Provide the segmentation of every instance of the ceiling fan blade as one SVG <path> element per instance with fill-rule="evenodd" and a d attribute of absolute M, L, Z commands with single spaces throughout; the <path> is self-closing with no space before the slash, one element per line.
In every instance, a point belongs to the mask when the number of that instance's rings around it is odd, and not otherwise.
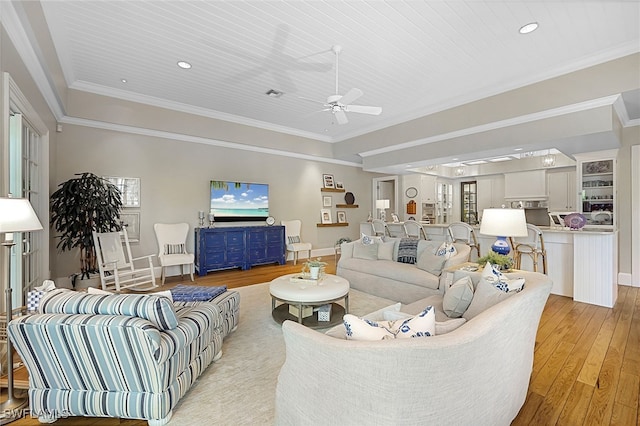
<path fill-rule="evenodd" d="M 339 125 L 348 123 L 348 120 L 346 115 L 344 111 L 343 110 L 339 110 L 334 113 L 334 114 Z"/>
<path fill-rule="evenodd" d="M 382 111 L 381 107 L 370 106 L 354 105 L 347 105 L 346 107 L 346 111 L 349 112 L 361 113 L 375 115 L 380 115 Z"/>
<path fill-rule="evenodd" d="M 363 95 L 363 93 L 360 89 L 354 88 L 353 88 L 338 100 L 343 105 L 348 105 Z"/>

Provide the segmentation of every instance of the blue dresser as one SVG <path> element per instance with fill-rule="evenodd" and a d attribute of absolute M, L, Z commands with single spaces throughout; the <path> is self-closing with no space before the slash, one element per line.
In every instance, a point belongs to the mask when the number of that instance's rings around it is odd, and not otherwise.
<path fill-rule="evenodd" d="M 210 271 L 225 269 L 238 268 L 245 270 L 254 265 L 273 263 L 285 264 L 286 259 L 285 232 L 284 226 L 250 226 L 246 227 L 229 227 L 195 228 L 195 270 L 201 276 L 205 275 Z"/>

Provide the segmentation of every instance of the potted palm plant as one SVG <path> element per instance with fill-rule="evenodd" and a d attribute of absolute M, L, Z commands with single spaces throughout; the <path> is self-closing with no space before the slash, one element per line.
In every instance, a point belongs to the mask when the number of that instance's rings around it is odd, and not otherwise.
<path fill-rule="evenodd" d="M 97 272 L 97 266 L 92 231 L 107 232 L 121 229 L 120 214 L 122 203 L 120 189 L 103 178 L 88 172 L 75 174 L 76 177 L 60 184 L 58 189 L 51 196 L 51 223 L 58 235 L 59 241 L 56 246 L 62 251 L 69 251 L 78 247 L 80 251 L 81 279 L 90 278 L 90 273 Z M 74 286 L 77 274 L 71 279 Z"/>

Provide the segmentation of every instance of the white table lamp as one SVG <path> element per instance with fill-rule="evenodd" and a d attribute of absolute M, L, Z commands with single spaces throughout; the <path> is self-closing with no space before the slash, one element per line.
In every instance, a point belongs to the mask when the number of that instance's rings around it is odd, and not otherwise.
<path fill-rule="evenodd" d="M 508 209 L 484 209 L 480 229 L 480 234 L 492 236 L 496 236 L 497 239 L 491 247 L 493 251 L 499 254 L 507 255 L 510 251 L 509 243 L 506 241 L 506 237 L 524 237 L 528 235 L 525 213 L 523 209 Z"/>
<path fill-rule="evenodd" d="M 390 201 L 387 199 L 379 199 L 381 200 L 376 200 L 376 208 L 381 211 L 380 212 L 380 218 L 382 221 L 386 221 L 386 214 L 385 209 L 388 209 L 390 205 Z"/>
<path fill-rule="evenodd" d="M 9 255 L 11 249 L 15 244 L 13 233 L 39 230 L 43 229 L 31 205 L 27 199 L 17 198 L 0 198 L 0 234 L 6 234 L 2 242 L 3 246 L 7 247 L 7 252 Z M 13 348 L 7 332 L 7 400 L 0 404 L 0 424 L 5 424 L 14 421 L 20 414 L 20 409 L 27 406 L 28 399 L 24 398 L 15 398 L 13 384 Z M 6 276 L 5 286 L 6 304 L 6 326 L 12 319 L 12 303 L 10 279 L 10 269 L 8 266 Z"/>

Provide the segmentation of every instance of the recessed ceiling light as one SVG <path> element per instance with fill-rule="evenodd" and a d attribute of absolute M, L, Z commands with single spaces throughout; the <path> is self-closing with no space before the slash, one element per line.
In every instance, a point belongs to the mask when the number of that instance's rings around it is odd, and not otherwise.
<path fill-rule="evenodd" d="M 127 83 L 127 80 L 123 78 L 122 80 L 121 78 L 121 82 L 123 83 Z"/>
<path fill-rule="evenodd" d="M 522 148 L 514 148 L 514 151 L 521 151 L 524 149 Z"/>
<path fill-rule="evenodd" d="M 273 89 L 270 89 L 264 93 L 270 97 L 278 98 L 284 94 L 282 93 L 284 92 Z"/>
<path fill-rule="evenodd" d="M 539 24 L 536 22 L 532 22 L 523 26 L 519 29 L 519 33 L 522 34 L 528 34 L 534 31 L 538 28 Z"/>
<path fill-rule="evenodd" d="M 189 69 L 193 66 L 188 62 L 184 61 L 178 61 L 177 64 L 180 68 L 185 69 Z"/>

